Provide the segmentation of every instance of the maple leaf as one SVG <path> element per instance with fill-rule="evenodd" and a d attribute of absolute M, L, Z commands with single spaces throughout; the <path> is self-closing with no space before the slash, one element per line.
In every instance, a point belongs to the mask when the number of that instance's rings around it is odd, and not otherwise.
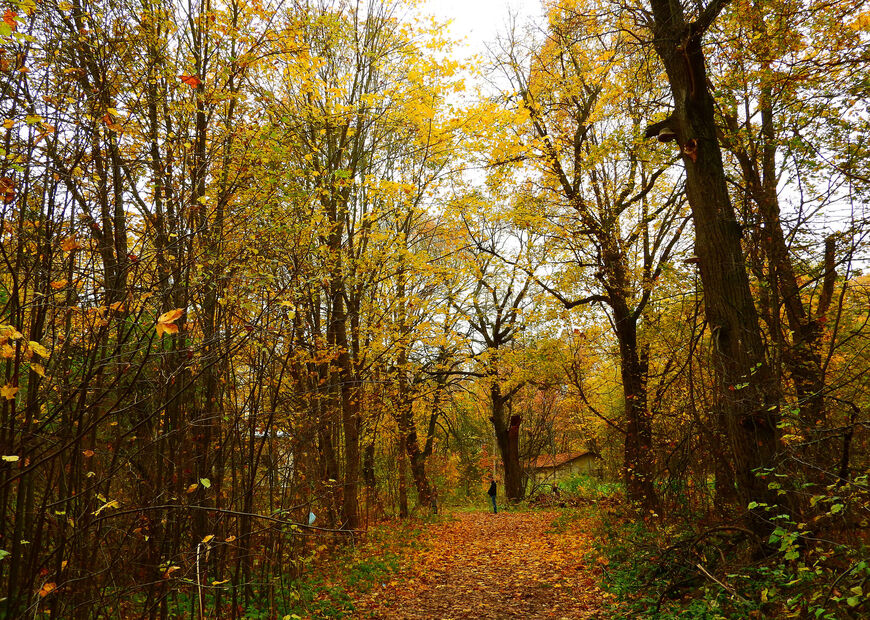
<path fill-rule="evenodd" d="M 178 76 L 181 81 L 186 84 L 192 88 L 197 88 L 202 82 L 198 77 L 190 75 L 185 75 L 183 74 Z"/>
<path fill-rule="evenodd" d="M 13 400 L 19 390 L 19 388 L 10 384 L 5 384 L 0 390 L 0 395 L 7 400 Z"/>
<path fill-rule="evenodd" d="M 164 313 L 158 318 L 156 326 L 157 335 L 161 337 L 165 333 L 174 334 L 178 333 L 178 327 L 173 323 L 183 315 L 185 309 L 174 309 Z"/>

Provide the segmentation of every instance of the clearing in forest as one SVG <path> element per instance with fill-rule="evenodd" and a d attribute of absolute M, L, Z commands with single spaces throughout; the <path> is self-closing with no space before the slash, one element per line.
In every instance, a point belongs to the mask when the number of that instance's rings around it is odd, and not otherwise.
<path fill-rule="evenodd" d="M 356 602 L 356 617 L 410 619 L 598 618 L 603 600 L 610 595 L 597 588 L 597 571 L 586 563 L 593 542 L 582 520 L 566 520 L 567 513 L 556 511 L 476 513 L 457 513 L 451 521 L 430 526 L 427 532 L 426 550 L 420 551 L 408 567 L 387 582 L 379 585 Z"/>

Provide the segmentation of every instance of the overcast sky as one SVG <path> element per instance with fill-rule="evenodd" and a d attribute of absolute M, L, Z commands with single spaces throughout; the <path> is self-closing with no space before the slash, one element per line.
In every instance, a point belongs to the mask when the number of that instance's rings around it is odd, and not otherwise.
<path fill-rule="evenodd" d="M 421 12 L 435 15 L 442 23 L 452 19 L 451 29 L 455 40 L 465 39 L 466 47 L 463 51 L 465 55 L 484 52 L 486 44 L 493 41 L 498 33 L 505 33 L 511 12 L 518 14 L 520 23 L 529 17 L 541 15 L 541 0 L 424 0 Z"/>

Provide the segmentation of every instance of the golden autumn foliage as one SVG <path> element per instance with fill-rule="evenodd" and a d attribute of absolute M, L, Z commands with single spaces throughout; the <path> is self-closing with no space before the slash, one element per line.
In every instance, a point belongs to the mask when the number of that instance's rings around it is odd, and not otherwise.
<path fill-rule="evenodd" d="M 0 582 L 0 617 L 288 617 L 318 563 L 378 521 L 479 502 L 482 482 L 495 475 L 512 503 L 552 486 L 531 476 L 537 456 L 588 451 L 601 459 L 595 471 L 626 495 L 637 523 L 736 524 L 784 563 L 762 599 L 730 585 L 734 571 L 689 572 L 726 598 L 734 614 L 776 610 L 817 615 L 867 607 L 860 557 L 867 517 L 868 303 L 868 11 L 862 0 L 609 3 L 595 0 L 547 0 L 542 19 L 504 34 L 489 57 L 460 61 L 447 27 L 423 16 L 425 5 L 397 0 L 69 1 L 8 0 L 0 9 Z M 545 513 L 509 513 L 499 522 L 474 513 L 435 525 L 416 563 L 358 600 L 370 612 L 488 616 L 551 612 L 581 618 L 611 600 L 593 582 L 588 532 L 548 532 Z M 776 597 L 797 578 L 818 584 L 793 605 Z"/>

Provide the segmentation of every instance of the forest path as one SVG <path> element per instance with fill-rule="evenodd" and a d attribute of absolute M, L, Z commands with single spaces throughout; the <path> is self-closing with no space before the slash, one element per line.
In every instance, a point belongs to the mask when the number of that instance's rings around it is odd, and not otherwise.
<path fill-rule="evenodd" d="M 411 567 L 357 601 L 355 617 L 402 619 L 424 619 L 591 618 L 600 617 L 600 604 L 607 595 L 597 587 L 594 571 L 583 558 L 591 549 L 591 535 L 584 531 L 582 520 L 572 520 L 566 527 L 562 522 L 566 514 L 560 511 L 455 513 L 452 521 L 430 526 L 427 532 L 426 550 L 419 552 Z"/>

